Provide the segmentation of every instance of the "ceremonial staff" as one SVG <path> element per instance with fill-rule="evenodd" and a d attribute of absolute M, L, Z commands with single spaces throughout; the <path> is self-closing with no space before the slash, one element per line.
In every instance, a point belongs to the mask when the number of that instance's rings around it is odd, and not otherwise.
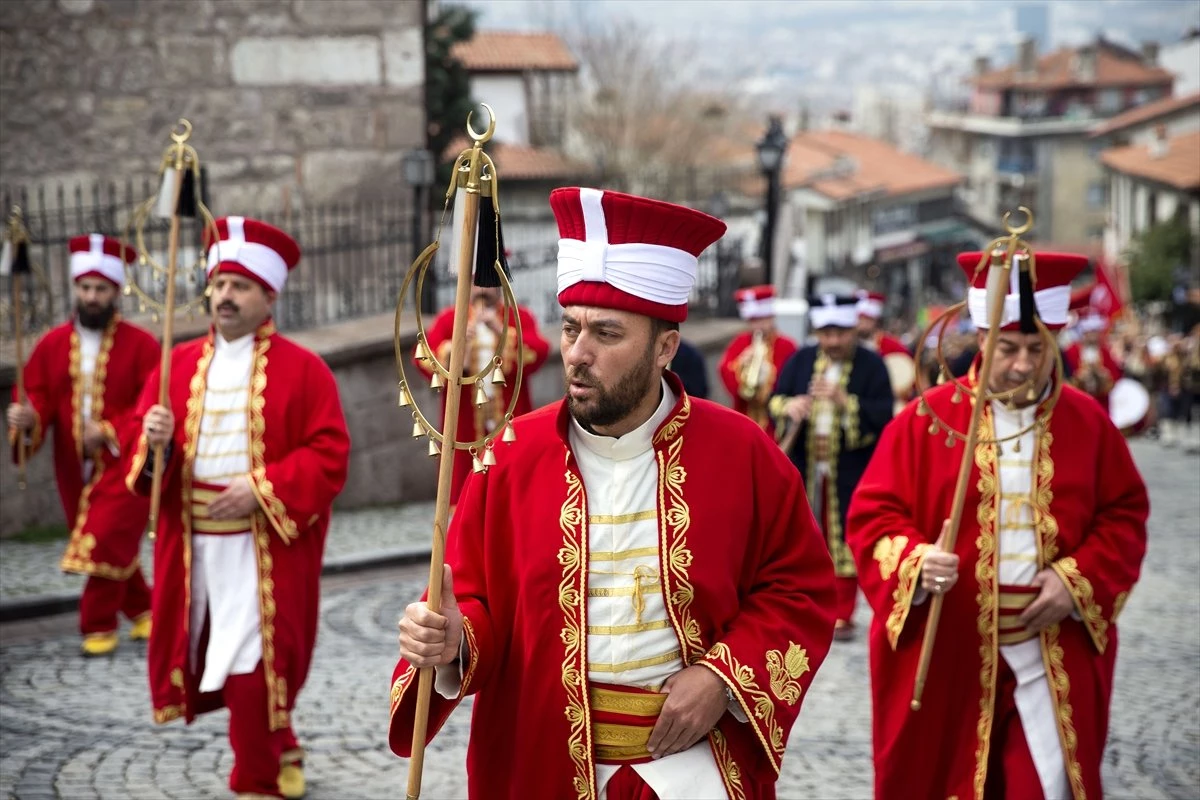
<path fill-rule="evenodd" d="M 414 438 L 429 436 L 429 456 L 439 458 L 439 463 L 427 605 L 434 612 L 440 611 L 445 546 L 455 450 L 471 452 L 474 472 L 483 473 L 496 462 L 493 445 L 498 437 L 505 442 L 515 441 L 511 423 L 521 384 L 524 359 L 520 319 L 510 281 L 501 230 L 497 172 L 481 146 L 493 137 L 496 117 L 489 106 L 481 104 L 488 114 L 488 126 L 482 134 L 473 130 L 469 114 L 466 128 L 474 144 L 456 157 L 437 236 L 411 266 L 400 289 L 395 320 L 395 353 L 399 379 L 399 407 L 411 409 Z M 516 353 L 513 369 L 514 391 L 501 426 L 474 441 L 458 441 L 456 435 L 462 388 L 475 384 L 474 401 L 477 407 L 489 402 L 481 381 L 499 385 L 506 382 L 501 363 L 510 326 L 505 326 L 490 360 L 475 374 L 464 375 L 468 320 L 472 285 L 502 288 L 501 320 L 513 319 Z M 449 262 L 457 272 L 453 330 L 446 365 L 429 348 L 420 305 L 426 273 L 440 245 L 441 228 L 453 200 Z M 402 309 L 416 280 L 415 309 L 418 330 L 415 357 L 433 372 L 431 388 L 447 392 L 441 433 L 431 424 L 413 401 L 404 367 L 406 356 L 401 343 Z M 434 669 L 420 669 L 417 701 L 406 797 L 410 800 L 419 798 Z"/>
<path fill-rule="evenodd" d="M 164 300 L 158 301 L 131 276 L 126 285 L 126 294 L 137 294 L 141 311 L 154 308 L 154 317 L 162 319 L 159 396 L 158 404 L 169 408 L 169 387 L 174 318 L 179 305 L 175 299 L 182 218 L 200 218 L 201 237 L 207 229 L 213 242 L 219 241 L 214 221 L 201 196 L 202 184 L 199 159 L 196 150 L 186 142 L 191 138 L 192 124 L 181 118 L 170 135 L 172 142 L 163 156 L 159 171 L 160 187 L 157 195 L 146 200 L 136 209 L 133 217 L 139 266 L 151 268 L 156 280 L 164 282 Z M 151 505 L 148 523 L 149 535 L 154 538 L 160 505 L 165 456 L 165 448 L 160 445 L 154 448 L 152 471 Z M 146 243 L 145 228 L 151 217 L 169 220 L 167 262 L 165 266 L 156 261 Z M 204 293 L 184 304 L 184 309 L 190 314 L 204 302 Z M 203 258 L 203 247 L 197 247 L 196 252 Z"/>
<path fill-rule="evenodd" d="M 14 206 L 7 225 L 7 232 L 0 258 L 0 274 L 9 274 L 11 278 L 11 308 L 15 351 L 16 401 L 20 405 L 26 402 L 24 382 L 24 348 L 23 309 L 24 278 L 33 271 L 29 256 L 29 236 L 23 221 L 21 210 L 18 206 Z M 22 431 L 16 431 L 15 440 L 17 455 L 19 488 L 23 490 L 27 487 L 27 466 L 28 452 L 26 438 Z"/>
<path fill-rule="evenodd" d="M 1031 305 L 1036 284 L 1036 259 L 1032 247 L 1019 237 L 1033 227 L 1033 215 L 1022 205 L 1019 209 L 1025 216 L 1025 223 L 1016 227 L 1009 225 L 1010 213 L 1005 213 L 1003 220 L 1008 236 L 995 239 L 983 250 L 975 275 L 987 268 L 987 331 L 978 378 L 973 388 L 950 375 L 942 350 L 942 338 L 950 325 L 966 307 L 966 302 L 957 303 L 937 318 L 919 341 L 926 341 L 930 332 L 938 329 L 937 356 L 941 370 L 939 383 L 949 379 L 955 386 L 952 402 L 960 403 L 964 395 L 970 397 L 973 404 L 968 428 L 965 433 L 955 430 L 939 417 L 922 395 L 916 413 L 931 416 L 930 435 L 946 431 L 946 447 L 953 447 L 957 440 L 965 443 L 952 502 L 951 514 L 937 546 L 946 553 L 953 553 L 962 519 L 971 472 L 978 446 L 1000 445 L 1004 441 L 1015 440 L 1014 451 L 1019 451 L 1019 440 L 1036 422 L 1006 437 L 985 439 L 979 435 L 985 405 L 997 401 L 1011 404 L 1015 397 L 1027 392 L 1027 399 L 1034 400 L 1037 377 L 1041 374 L 1052 352 L 1058 361 L 1053 393 L 1046 402 L 1047 411 L 1055 405 L 1061 392 L 1063 368 L 1055 337 L 1029 308 L 1021 310 L 1032 315 L 1044 345 L 1042 359 L 1027 381 L 1015 388 L 1001 392 L 990 392 L 988 383 L 996 345 L 1004 314 L 1006 297 L 1012 286 L 1020 296 L 1022 306 Z M 923 638 L 910 709 L 919 712 L 945 595 L 939 592 L 933 594 Z M 930 387 L 922 385 L 922 393 Z"/>

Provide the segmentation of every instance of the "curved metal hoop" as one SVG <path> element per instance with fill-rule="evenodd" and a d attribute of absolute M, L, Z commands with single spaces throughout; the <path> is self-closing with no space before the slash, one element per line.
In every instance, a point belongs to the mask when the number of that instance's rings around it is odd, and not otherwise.
<path fill-rule="evenodd" d="M 145 239 L 145 228 L 157 199 L 152 197 L 137 206 L 129 224 L 133 230 L 136 251 L 138 255 L 137 266 L 150 266 L 155 277 L 166 277 L 169 269 L 153 258 Z M 155 315 L 165 312 L 163 303 L 156 299 L 139 284 L 133 265 L 126 265 L 127 279 L 124 292 L 127 296 L 137 296 L 140 309 L 153 311 Z M 206 280 L 204 290 L 187 302 L 176 304 L 176 313 L 181 311 L 188 316 L 194 315 L 203 305 L 210 292 Z M 218 237 L 215 221 L 207 207 L 197 197 L 196 202 L 198 213 L 205 229 L 209 231 L 211 240 L 217 241 Z M 192 272 L 198 269 L 204 270 L 206 263 L 206 254 L 201 250 L 199 256 L 187 269 Z M 125 240 L 130 239 L 127 229 Z"/>
<path fill-rule="evenodd" d="M 400 392 L 407 395 L 412 403 L 412 417 L 441 448 L 447 445 L 446 433 L 437 429 L 421 411 L 414 398 L 404 365 L 406 358 L 401 340 L 403 312 L 409 288 L 415 280 L 417 284 L 419 298 L 427 272 L 440 245 L 440 236 L 422 252 L 410 267 L 400 288 L 396 308 L 394 332 L 394 348 Z M 494 441 L 504 433 L 505 427 L 511 424 L 520 392 L 523 371 L 519 369 L 515 371 L 513 392 L 504 414 L 505 423 L 481 438 L 468 441 L 449 439 L 455 449 L 473 452 L 479 448 L 490 449 Z M 518 364 L 523 360 L 524 354 L 522 327 L 515 296 L 509 279 L 502 269 L 498 269 L 503 299 L 501 319 L 513 318 Z M 503 364 L 502 354 L 506 347 L 509 327 L 506 323 L 492 356 L 481 370 L 460 380 L 463 387 L 477 382 Z M 418 302 L 416 309 L 418 346 L 423 347 L 428 354 L 428 365 L 446 381 L 451 375 L 428 345 L 422 313 Z"/>
<path fill-rule="evenodd" d="M 977 437 L 977 444 L 998 445 L 1020 438 L 1037 427 L 1044 416 L 1049 414 L 1058 403 L 1064 383 L 1064 368 L 1061 354 L 1054 336 L 1040 319 L 1034 319 L 1043 342 L 1043 360 L 1036 365 L 1034 376 L 1041 373 L 1049 353 L 1054 352 L 1055 368 L 1051 377 L 1053 385 L 1051 394 L 1042 405 L 1041 413 L 1036 415 L 1030 424 L 1007 436 L 987 438 Z M 943 353 L 943 340 L 948 327 L 967 306 L 962 302 L 950 307 L 929 325 L 919 341 L 924 342 L 935 328 L 939 328 L 937 337 L 936 358 L 942 376 L 954 385 L 954 402 L 960 402 L 963 395 L 974 401 L 975 389 L 969 386 L 951 373 Z M 922 371 L 918 370 L 919 397 L 916 412 L 919 416 L 931 416 L 930 435 L 946 432 L 948 445 L 956 441 L 966 442 L 966 433 L 955 429 L 936 412 L 924 396 L 932 389 Z M 982 401 L 1009 403 L 1022 392 L 1028 392 L 1037 385 L 1032 377 L 1015 388 L 1001 392 L 992 392 L 984 387 Z"/>
<path fill-rule="evenodd" d="M 494 134 L 495 128 L 495 115 L 493 110 L 487 103 L 480 103 L 479 105 L 488 112 L 488 123 L 487 127 L 483 133 L 476 132 L 472 126 L 471 121 L 474 113 L 474 109 L 468 113 L 466 125 L 469 136 L 477 143 L 481 145 L 489 141 Z"/>

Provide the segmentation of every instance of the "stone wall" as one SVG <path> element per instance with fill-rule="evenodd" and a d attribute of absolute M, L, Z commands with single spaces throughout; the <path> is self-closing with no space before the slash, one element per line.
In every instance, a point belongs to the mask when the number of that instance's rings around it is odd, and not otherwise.
<path fill-rule="evenodd" d="M 436 463 L 427 456 L 427 440 L 411 438 L 412 418 L 397 407 L 397 383 L 393 339 L 393 316 L 389 314 L 287 335 L 322 355 L 334 371 L 352 442 L 348 482 L 335 507 L 356 508 L 434 498 L 436 491 Z M 64 524 L 64 516 L 56 492 L 49 448 L 30 460 L 27 490 L 17 490 L 16 470 L 6 453 L 0 463 L 0 537 L 12 535 L 30 526 Z M 709 367 L 710 399 L 729 404 L 715 370 L 724 346 L 742 326 L 738 320 L 705 320 L 684 324 L 683 335 L 704 353 Z M 541 334 L 552 342 L 551 358 L 531 380 L 533 402 L 536 407 L 562 397 L 563 375 L 554 326 L 544 326 Z M 427 415 L 440 419 L 440 400 L 427 388 L 419 388 L 415 398 Z M 10 397 L 14 373 L 11 365 L 0 365 L 0 397 Z M 196 336 L 203 327 L 196 322 L 176 334 L 180 341 Z M 416 339 L 411 331 L 402 336 L 404 352 L 411 353 Z M 408 371 L 410 380 L 419 381 L 416 369 Z"/>
<path fill-rule="evenodd" d="M 398 166 L 404 151 L 424 145 L 423 0 L 4 0 L 0 10 L 0 185 L 31 185 L 153 178 L 177 118 L 186 116 L 194 125 L 193 143 L 209 169 L 211 205 L 218 214 L 265 210 L 381 194 L 401 180 Z"/>

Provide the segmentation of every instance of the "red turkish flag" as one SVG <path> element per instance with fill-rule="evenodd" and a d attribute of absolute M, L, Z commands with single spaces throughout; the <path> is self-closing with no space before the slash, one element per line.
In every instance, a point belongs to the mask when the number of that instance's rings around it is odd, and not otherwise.
<path fill-rule="evenodd" d="M 1097 261 L 1095 269 L 1096 275 L 1096 281 L 1089 296 L 1089 304 L 1093 310 L 1112 319 L 1119 315 L 1125 305 L 1116 280 L 1111 273 L 1111 268 L 1101 261 Z"/>

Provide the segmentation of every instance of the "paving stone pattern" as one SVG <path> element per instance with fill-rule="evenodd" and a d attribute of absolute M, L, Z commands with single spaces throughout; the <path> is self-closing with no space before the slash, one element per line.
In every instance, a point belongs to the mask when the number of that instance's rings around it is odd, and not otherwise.
<path fill-rule="evenodd" d="M 193 798 L 225 796 L 231 759 L 225 737 L 227 712 L 211 713 L 192 726 L 151 724 L 143 667 L 144 647 L 124 643 L 112 660 L 80 659 L 72 616 L 58 618 L 0 625 L 0 796 L 7 798 Z M 1138 441 L 1133 447 L 1152 492 L 1151 542 L 1142 578 L 1124 612 L 1108 749 L 1104 769 L 1108 799 L 1200 798 L 1200 586 L 1200 538 L 1198 534 L 1200 459 Z M 389 680 L 395 657 L 395 620 L 424 584 L 423 566 L 325 578 L 320 642 L 313 670 L 296 712 L 297 733 L 310 754 L 307 767 L 311 800 L 402 797 L 407 763 L 391 755 L 385 741 Z M 871 794 L 870 721 L 865 642 L 861 639 L 836 646 L 815 680 L 792 736 L 777 791 L 781 798 L 869 798 Z M 454 714 L 427 754 L 423 798 L 465 797 L 464 763 L 470 716 L 468 703 Z M 391 528 L 392 518 L 384 514 L 375 524 Z"/>

